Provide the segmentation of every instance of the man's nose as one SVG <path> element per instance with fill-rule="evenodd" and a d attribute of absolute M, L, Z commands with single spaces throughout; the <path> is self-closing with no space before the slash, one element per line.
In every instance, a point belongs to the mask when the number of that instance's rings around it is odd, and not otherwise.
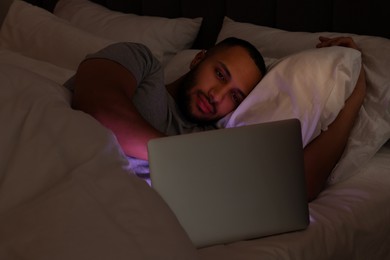
<path fill-rule="evenodd" d="M 211 88 L 209 92 L 210 102 L 218 103 L 219 102 L 223 99 L 226 94 L 227 90 L 226 86 L 222 85 L 216 85 Z"/>

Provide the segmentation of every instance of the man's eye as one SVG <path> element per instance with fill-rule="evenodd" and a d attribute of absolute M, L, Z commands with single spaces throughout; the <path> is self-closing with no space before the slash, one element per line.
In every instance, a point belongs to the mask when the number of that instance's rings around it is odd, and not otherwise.
<path fill-rule="evenodd" d="M 238 93 L 234 91 L 233 91 L 231 95 L 232 99 L 235 104 L 239 105 L 242 101 L 243 100 L 241 95 Z"/>
<path fill-rule="evenodd" d="M 221 71 L 217 70 L 216 71 L 216 75 L 219 79 L 224 80 L 225 80 L 225 78 Z"/>

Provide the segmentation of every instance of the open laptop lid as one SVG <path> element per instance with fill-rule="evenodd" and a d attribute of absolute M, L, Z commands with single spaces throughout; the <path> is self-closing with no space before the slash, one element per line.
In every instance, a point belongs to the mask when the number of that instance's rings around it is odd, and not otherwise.
<path fill-rule="evenodd" d="M 195 245 L 199 247 L 248 239 L 297 230 L 306 228 L 309 221 L 308 208 L 304 177 L 302 144 L 300 124 L 297 119 L 290 119 L 281 121 L 231 128 L 167 137 L 151 140 L 148 145 L 152 186 L 162 197 L 173 211 Z"/>

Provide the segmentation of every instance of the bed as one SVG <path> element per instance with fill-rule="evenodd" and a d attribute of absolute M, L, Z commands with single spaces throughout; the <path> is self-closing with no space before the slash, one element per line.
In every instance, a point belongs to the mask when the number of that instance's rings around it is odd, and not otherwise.
<path fill-rule="evenodd" d="M 15 0 L 11 2 L 0 32 L 0 119 L 2 123 L 0 139 L 0 259 L 205 259 L 390 259 L 390 74 L 390 34 L 387 15 L 390 4 L 384 1 L 277 1 L 221 0 L 211 1 L 171 0 L 167 1 L 141 0 L 134 1 L 106 0 Z M 248 106 L 260 109 L 275 108 L 275 99 L 259 104 L 260 94 L 255 91 L 245 106 L 220 121 L 221 128 L 294 116 L 302 120 L 304 140 L 306 144 L 332 121 L 353 87 L 361 60 L 367 73 L 368 93 L 342 158 L 330 176 L 325 190 L 309 204 L 310 224 L 305 230 L 200 248 L 195 248 L 171 210 L 153 188 L 129 169 L 129 163 L 113 134 L 88 115 L 70 108 L 71 93 L 62 85 L 75 71 L 86 54 L 118 41 L 137 41 L 147 45 L 164 66 L 166 82 L 171 81 L 186 71 L 191 58 L 199 50 L 208 48 L 229 35 L 249 40 L 262 52 L 270 72 L 279 71 L 298 98 L 299 109 L 292 114 L 274 109 L 261 119 L 256 112 L 248 113 Z M 350 35 L 362 49 L 362 54 L 336 49 L 320 53 L 313 49 L 320 35 L 329 36 Z M 323 74 L 333 80 L 319 81 L 316 76 L 309 80 L 306 76 Z M 299 87 L 308 82 L 315 91 L 302 92 Z M 303 95 L 316 98 L 309 102 L 299 101 Z M 292 66 L 300 68 L 298 73 L 288 73 Z M 267 82 L 272 85 L 276 79 L 270 76 Z M 298 74 L 303 76 L 299 78 L 288 78 Z"/>

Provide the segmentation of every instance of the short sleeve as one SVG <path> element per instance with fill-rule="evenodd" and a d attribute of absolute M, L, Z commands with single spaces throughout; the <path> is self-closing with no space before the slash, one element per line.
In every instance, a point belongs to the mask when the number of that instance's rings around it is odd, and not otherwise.
<path fill-rule="evenodd" d="M 163 77 L 162 72 L 162 68 L 160 62 L 154 57 L 149 48 L 142 44 L 129 42 L 120 42 L 109 45 L 102 49 L 97 52 L 87 55 L 84 61 L 88 59 L 98 58 L 107 59 L 116 62 L 124 67 L 133 74 L 136 79 L 138 87 L 143 81 L 159 81 Z M 64 83 L 65 87 L 72 91 L 74 90 L 74 76 Z"/>
<path fill-rule="evenodd" d="M 102 58 L 111 60 L 116 62 L 122 65 L 134 75 L 136 79 L 138 84 L 145 79 L 146 76 L 150 77 L 156 73 L 160 73 L 161 69 L 161 65 L 159 61 L 154 57 L 149 48 L 142 44 L 129 42 L 121 42 L 112 44 L 93 54 L 87 55 L 86 59 L 95 58 Z"/>

